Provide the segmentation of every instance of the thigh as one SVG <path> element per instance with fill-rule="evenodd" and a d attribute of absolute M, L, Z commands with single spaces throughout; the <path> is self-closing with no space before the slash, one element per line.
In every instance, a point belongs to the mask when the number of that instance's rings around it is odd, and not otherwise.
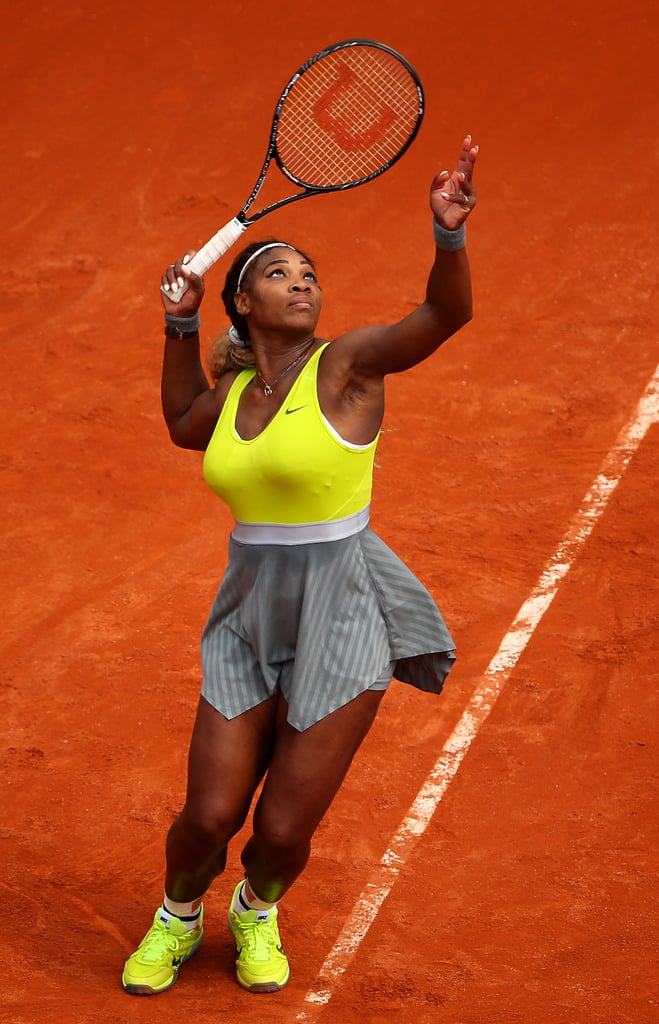
<path fill-rule="evenodd" d="M 246 815 L 255 791 L 267 768 L 273 748 L 277 719 L 277 697 L 275 696 L 232 719 L 225 718 L 201 696 L 189 748 L 186 809 L 197 818 L 242 816 Z"/>
<path fill-rule="evenodd" d="M 329 807 L 341 784 L 359 747 L 369 730 L 384 695 L 384 691 L 368 690 L 303 732 L 296 730 L 285 721 L 286 703 L 280 700 L 276 736 L 270 764 L 255 814 L 255 828 L 261 821 L 266 826 L 276 821 L 278 830 L 293 831 L 301 837 L 310 837 Z"/>

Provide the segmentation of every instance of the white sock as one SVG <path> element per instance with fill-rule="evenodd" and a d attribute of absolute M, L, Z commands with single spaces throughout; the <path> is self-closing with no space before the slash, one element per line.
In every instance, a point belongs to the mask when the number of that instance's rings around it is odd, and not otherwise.
<path fill-rule="evenodd" d="M 193 930 L 198 926 L 201 909 L 201 900 L 197 900 L 190 902 L 179 902 L 171 900 L 165 892 L 163 900 L 161 920 L 163 916 L 168 920 L 173 916 L 184 922 L 188 930 Z"/>
<path fill-rule="evenodd" d="M 251 900 L 247 899 L 246 888 L 246 884 L 244 881 L 237 893 L 233 911 L 239 914 L 252 910 L 257 911 L 257 920 L 264 921 L 269 920 L 271 910 L 276 907 L 276 903 L 269 903 L 261 900 L 256 896 Z"/>

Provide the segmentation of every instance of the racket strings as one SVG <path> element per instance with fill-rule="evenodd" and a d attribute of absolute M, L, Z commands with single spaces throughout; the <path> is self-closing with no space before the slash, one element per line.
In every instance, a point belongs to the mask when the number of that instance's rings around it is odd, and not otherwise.
<path fill-rule="evenodd" d="M 281 109 L 277 129 L 277 153 L 281 169 L 297 182 L 314 188 L 333 187 L 356 182 L 377 174 L 397 157 L 415 131 L 420 117 L 419 89 L 407 67 L 394 56 L 382 51 L 364 46 L 355 46 L 342 51 L 327 54 L 304 71 L 291 88 Z"/>

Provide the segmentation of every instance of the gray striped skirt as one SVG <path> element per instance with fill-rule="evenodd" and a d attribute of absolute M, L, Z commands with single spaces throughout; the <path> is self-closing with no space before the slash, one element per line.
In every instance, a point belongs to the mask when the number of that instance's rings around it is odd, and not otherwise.
<path fill-rule="evenodd" d="M 229 720 L 281 691 L 288 705 L 288 722 L 301 732 L 366 690 L 385 686 L 392 676 L 425 691 L 439 693 L 454 660 L 454 644 L 433 598 L 408 568 L 369 527 L 341 540 L 293 545 L 243 544 L 230 537 L 228 565 L 201 638 L 204 698 Z"/>

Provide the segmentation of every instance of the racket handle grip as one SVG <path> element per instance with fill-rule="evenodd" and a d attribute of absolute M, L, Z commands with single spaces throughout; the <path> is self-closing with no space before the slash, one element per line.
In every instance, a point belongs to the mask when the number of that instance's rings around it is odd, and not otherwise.
<path fill-rule="evenodd" d="M 236 217 L 223 226 L 190 260 L 187 265 L 190 270 L 198 275 L 202 275 L 220 259 L 236 242 L 248 226 Z M 189 286 L 185 280 L 183 286 L 175 290 L 172 288 L 165 293 L 171 301 L 178 302 Z"/>

